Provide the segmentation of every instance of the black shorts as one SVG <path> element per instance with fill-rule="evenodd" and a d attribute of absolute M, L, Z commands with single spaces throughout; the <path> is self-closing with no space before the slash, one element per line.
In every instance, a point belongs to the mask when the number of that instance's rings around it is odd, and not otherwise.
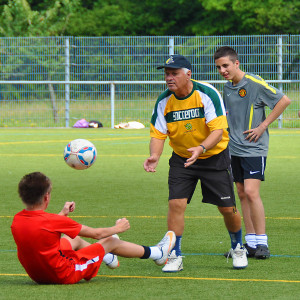
<path fill-rule="evenodd" d="M 234 182 L 238 182 L 243 183 L 245 179 L 258 179 L 262 181 L 264 181 L 264 175 L 266 164 L 266 157 L 243 157 L 231 156 L 231 161 L 232 171 L 234 179 Z"/>
<path fill-rule="evenodd" d="M 183 166 L 186 161 L 186 158 L 181 157 L 173 152 L 172 156 L 169 161 L 170 170 L 169 171 L 169 200 L 174 199 L 180 199 L 187 198 L 189 204 L 190 202 L 199 179 L 201 183 L 202 193 L 203 198 L 201 202 L 208 203 L 222 207 L 236 207 L 233 184 L 233 180 L 231 172 L 229 153 L 227 149 L 219 154 L 206 159 L 199 159 L 192 165 L 186 168 Z"/>

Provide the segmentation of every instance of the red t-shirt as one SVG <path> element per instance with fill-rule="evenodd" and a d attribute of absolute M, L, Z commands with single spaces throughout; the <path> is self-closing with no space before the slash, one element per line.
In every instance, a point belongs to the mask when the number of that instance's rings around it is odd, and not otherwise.
<path fill-rule="evenodd" d="M 75 265 L 78 261 L 76 251 L 70 250 L 62 250 L 60 244 L 61 234 L 65 234 L 74 239 L 80 232 L 82 225 L 67 217 L 49 213 L 42 211 L 31 211 L 23 210 L 14 216 L 11 228 L 13 236 L 17 245 L 18 255 L 19 260 L 30 277 L 35 281 L 39 283 L 63 283 L 68 281 L 68 277 L 74 277 Z"/>

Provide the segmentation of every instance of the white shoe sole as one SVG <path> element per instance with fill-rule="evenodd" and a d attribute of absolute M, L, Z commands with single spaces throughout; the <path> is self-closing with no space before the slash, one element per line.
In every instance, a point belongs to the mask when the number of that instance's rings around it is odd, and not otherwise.
<path fill-rule="evenodd" d="M 167 273 L 174 273 L 178 272 L 183 271 L 183 267 L 181 263 L 181 266 L 176 270 L 163 270 L 162 268 L 162 272 Z"/>

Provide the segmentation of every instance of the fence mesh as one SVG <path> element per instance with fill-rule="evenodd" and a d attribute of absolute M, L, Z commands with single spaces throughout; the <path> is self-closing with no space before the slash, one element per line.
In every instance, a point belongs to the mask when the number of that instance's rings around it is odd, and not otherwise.
<path fill-rule="evenodd" d="M 134 120 L 139 121 L 148 126 L 154 104 L 158 96 L 165 88 L 165 84 L 154 84 L 153 81 L 164 81 L 163 71 L 155 68 L 164 62 L 170 53 L 185 55 L 193 65 L 193 78 L 202 81 L 211 81 L 221 93 L 223 88 L 222 79 L 214 66 L 213 55 L 218 46 L 228 45 L 236 49 L 239 54 L 242 68 L 246 71 L 258 74 L 266 80 L 286 80 L 282 83 L 271 83 L 285 92 L 293 101 L 283 115 L 282 126 L 288 128 L 300 128 L 300 121 L 298 114 L 300 107 L 300 35 L 266 35 L 262 36 L 202 36 L 120 37 L 32 37 L 0 38 L 0 60 L 1 66 L 0 83 L 0 127 L 57 127 L 72 126 L 78 119 L 99 120 L 107 127 L 111 126 L 112 120 L 116 123 Z M 111 84 L 92 84 L 88 81 L 147 81 L 147 83 L 133 84 L 116 84 L 113 117 L 111 103 Z M 68 80 L 82 83 L 69 85 L 70 92 L 66 92 L 66 85 L 58 82 Z M 34 81 L 48 81 L 44 84 L 38 84 Z M 22 84 L 23 80 L 32 82 L 31 84 Z M 10 84 L 9 81 L 21 81 L 16 84 Z M 277 127 L 278 123 L 274 122 L 273 127 Z"/>

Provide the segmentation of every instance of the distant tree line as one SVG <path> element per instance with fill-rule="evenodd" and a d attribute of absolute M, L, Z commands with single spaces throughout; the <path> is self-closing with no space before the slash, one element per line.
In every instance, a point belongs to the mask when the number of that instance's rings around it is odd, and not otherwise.
<path fill-rule="evenodd" d="M 59 0 L 0 0 L 0 36 L 4 37 L 19 36 L 162 36 L 169 35 L 176 36 L 181 35 L 185 36 L 230 35 L 283 34 L 300 34 L 300 0 L 267 0 L 263 1 L 251 0 L 160 0 Z"/>

